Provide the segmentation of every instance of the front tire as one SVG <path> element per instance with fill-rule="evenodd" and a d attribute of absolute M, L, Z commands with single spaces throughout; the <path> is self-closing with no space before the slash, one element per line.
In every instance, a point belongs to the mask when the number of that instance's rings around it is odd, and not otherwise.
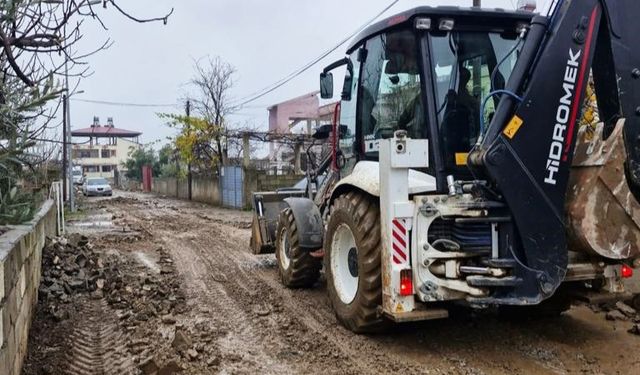
<path fill-rule="evenodd" d="M 357 333 L 375 332 L 384 329 L 388 322 L 378 311 L 382 303 L 381 241 L 380 214 L 379 204 L 376 199 L 359 192 L 350 192 L 335 199 L 331 208 L 325 241 L 325 267 L 328 295 L 338 320 L 349 329 Z"/>
<path fill-rule="evenodd" d="M 298 232 L 292 210 L 287 208 L 281 212 L 276 232 L 276 256 L 279 272 L 283 285 L 289 288 L 307 288 L 313 286 L 320 276 L 321 260 L 313 257 L 309 253 L 300 248 L 299 243 Z"/>

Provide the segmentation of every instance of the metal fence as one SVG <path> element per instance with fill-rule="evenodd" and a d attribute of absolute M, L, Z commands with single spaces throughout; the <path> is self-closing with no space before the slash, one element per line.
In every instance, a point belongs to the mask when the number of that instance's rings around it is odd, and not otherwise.
<path fill-rule="evenodd" d="M 222 168 L 222 172 L 220 177 L 222 194 L 222 205 L 225 207 L 242 209 L 244 206 L 243 198 L 244 194 L 244 173 L 242 167 L 230 166 Z"/>

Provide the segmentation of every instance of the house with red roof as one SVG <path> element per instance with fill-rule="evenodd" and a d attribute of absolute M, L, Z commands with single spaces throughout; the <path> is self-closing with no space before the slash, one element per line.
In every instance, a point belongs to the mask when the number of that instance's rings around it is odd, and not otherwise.
<path fill-rule="evenodd" d="M 115 127 L 113 118 L 108 118 L 106 125 L 101 125 L 98 117 L 94 117 L 93 123 L 90 127 L 72 130 L 71 134 L 73 138 L 72 157 L 74 166 L 80 166 L 85 177 L 102 177 L 110 179 L 114 179 L 117 175 L 125 172 L 123 164 L 127 159 L 131 151 L 143 147 L 139 142 L 139 137 L 143 134 L 139 132 Z"/>

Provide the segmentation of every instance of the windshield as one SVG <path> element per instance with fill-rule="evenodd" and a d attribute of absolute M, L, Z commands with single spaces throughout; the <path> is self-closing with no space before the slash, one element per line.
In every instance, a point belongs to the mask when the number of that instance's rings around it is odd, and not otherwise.
<path fill-rule="evenodd" d="M 440 140 L 443 148 L 445 165 L 448 169 L 466 165 L 467 155 L 478 139 L 480 127 L 480 116 L 482 116 L 485 124 L 489 122 L 499 101 L 498 96 L 488 101 L 484 109 L 484 113 L 480 114 L 481 101 L 493 90 L 503 89 L 517 60 L 520 44 L 515 34 L 507 37 L 498 33 L 482 32 L 451 32 L 431 35 L 433 75 L 437 101 Z"/>
<path fill-rule="evenodd" d="M 108 185 L 108 181 L 104 179 L 90 179 L 92 180 L 88 180 L 87 184 L 90 185 Z"/>

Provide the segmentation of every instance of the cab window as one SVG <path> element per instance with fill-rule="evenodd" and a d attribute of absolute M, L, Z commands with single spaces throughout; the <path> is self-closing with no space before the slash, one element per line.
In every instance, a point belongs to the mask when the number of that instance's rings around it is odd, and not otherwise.
<path fill-rule="evenodd" d="M 433 74 L 437 104 L 437 116 L 439 123 L 439 131 L 446 171 L 455 175 L 459 178 L 467 178 L 467 155 L 477 142 L 481 131 L 481 120 L 485 125 L 489 123 L 500 99 L 497 95 L 488 100 L 483 113 L 480 113 L 480 103 L 492 91 L 503 88 L 517 60 L 518 53 L 515 35 L 505 35 L 489 32 L 465 32 L 436 33 L 431 35 Z"/>
<path fill-rule="evenodd" d="M 416 139 L 426 137 L 425 115 L 421 92 L 421 79 L 418 61 L 418 46 L 415 34 L 410 30 L 399 30 L 381 34 L 368 40 L 365 45 L 365 61 L 362 68 L 360 95 L 361 146 L 366 158 L 378 158 L 378 144 L 376 140 L 392 137 L 396 130 L 406 130 L 409 137 Z"/>
<path fill-rule="evenodd" d="M 339 164 L 341 167 L 341 174 L 343 177 L 350 174 L 357 161 L 356 136 L 357 101 L 358 85 L 360 69 L 360 63 L 357 57 L 360 50 L 357 50 L 350 55 L 350 63 L 348 64 L 344 82 L 340 107 L 340 124 L 342 129 L 340 135 L 339 144 L 342 160 Z"/>

